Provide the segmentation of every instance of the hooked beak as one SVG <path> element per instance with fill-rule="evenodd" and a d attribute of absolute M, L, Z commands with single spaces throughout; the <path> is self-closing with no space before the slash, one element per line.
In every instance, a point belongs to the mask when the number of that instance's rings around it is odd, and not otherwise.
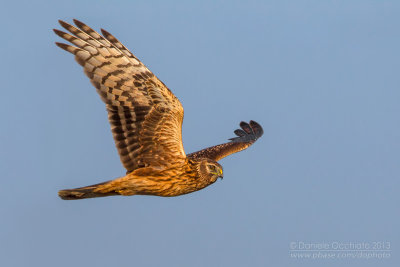
<path fill-rule="evenodd" d="M 218 178 L 219 176 L 222 180 L 223 178 L 223 171 L 221 170 L 219 170 Z"/>

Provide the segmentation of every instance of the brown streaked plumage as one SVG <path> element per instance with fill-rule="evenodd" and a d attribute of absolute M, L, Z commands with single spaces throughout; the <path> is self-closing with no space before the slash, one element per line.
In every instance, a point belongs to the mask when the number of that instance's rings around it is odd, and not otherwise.
<path fill-rule="evenodd" d="M 176 196 L 193 192 L 204 188 L 223 176 L 222 166 L 215 162 L 229 155 L 245 149 L 254 143 L 263 133 L 262 127 L 254 121 L 240 123 L 241 129 L 235 130 L 236 137 L 227 143 L 207 148 L 191 154 L 186 155 L 183 148 L 181 130 L 184 113 L 181 103 L 167 87 L 123 45 L 116 38 L 106 31 L 101 29 L 103 36 L 78 20 L 74 20 L 76 27 L 65 22 L 59 21 L 62 27 L 71 33 L 53 29 L 56 34 L 73 44 L 55 43 L 61 48 L 75 55 L 76 61 L 81 65 L 102 99 L 105 103 L 112 132 L 121 161 L 127 172 L 126 176 L 98 184 L 80 188 L 63 190 L 59 191 L 59 196 L 64 199 L 78 199 L 109 196 L 114 195 L 137 195 Z"/>

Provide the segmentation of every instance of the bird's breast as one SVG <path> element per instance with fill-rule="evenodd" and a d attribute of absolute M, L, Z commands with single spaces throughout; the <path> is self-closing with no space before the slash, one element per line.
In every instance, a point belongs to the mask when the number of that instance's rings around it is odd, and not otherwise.
<path fill-rule="evenodd" d="M 153 195 L 169 197 L 172 196 L 177 196 L 190 193 L 204 188 L 212 183 L 205 181 L 199 176 L 196 170 L 189 170 L 186 168 L 175 168 L 157 172 L 151 173 L 149 172 L 145 175 L 138 175 L 133 172 L 130 179 L 132 188 L 137 195 Z"/>

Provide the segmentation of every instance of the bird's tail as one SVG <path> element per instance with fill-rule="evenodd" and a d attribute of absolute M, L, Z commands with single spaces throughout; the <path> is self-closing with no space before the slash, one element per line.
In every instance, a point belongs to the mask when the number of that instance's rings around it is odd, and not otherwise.
<path fill-rule="evenodd" d="M 109 183 L 107 182 L 97 184 L 79 188 L 71 189 L 60 190 L 58 193 L 59 197 L 65 200 L 73 200 L 89 198 L 104 197 L 108 196 L 119 195 L 119 193 L 115 192 L 116 191 L 102 193 L 95 190 L 96 189 L 100 186 Z"/>

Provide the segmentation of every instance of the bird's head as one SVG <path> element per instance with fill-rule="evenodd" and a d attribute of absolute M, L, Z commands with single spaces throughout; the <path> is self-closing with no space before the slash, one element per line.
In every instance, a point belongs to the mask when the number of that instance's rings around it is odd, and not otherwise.
<path fill-rule="evenodd" d="M 200 166 L 200 174 L 203 178 L 207 179 L 213 183 L 214 182 L 219 178 L 223 179 L 223 169 L 221 165 L 215 161 L 209 159 L 205 159 L 201 161 Z"/>

